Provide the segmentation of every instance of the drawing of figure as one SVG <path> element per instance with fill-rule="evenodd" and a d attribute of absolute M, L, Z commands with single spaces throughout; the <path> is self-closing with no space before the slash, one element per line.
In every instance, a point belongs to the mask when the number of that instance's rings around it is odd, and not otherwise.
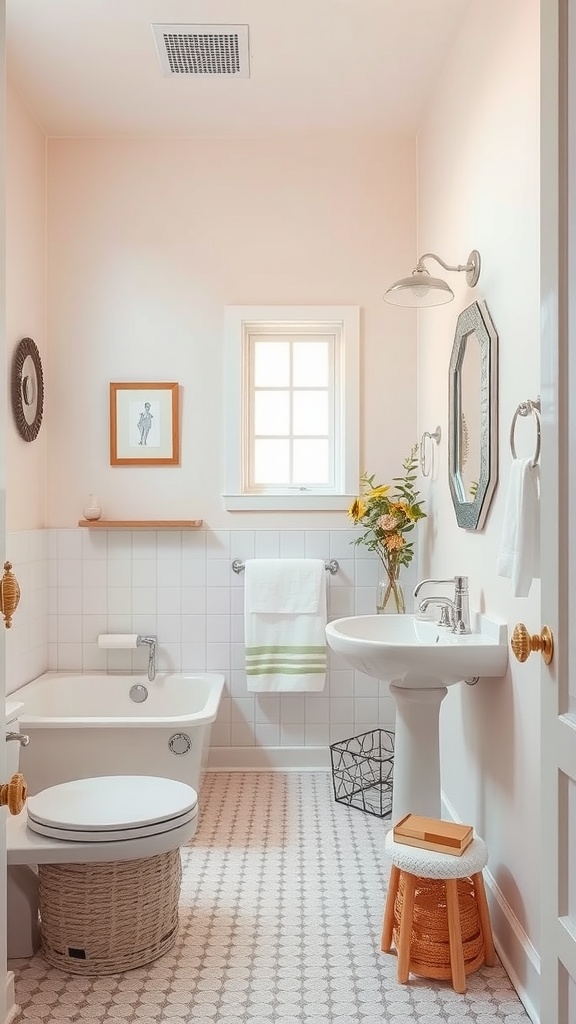
<path fill-rule="evenodd" d="M 150 411 L 151 406 L 149 402 L 144 402 L 144 411 L 141 411 L 137 425 L 140 435 L 139 445 L 147 445 L 147 438 L 152 425 L 152 415 Z"/>

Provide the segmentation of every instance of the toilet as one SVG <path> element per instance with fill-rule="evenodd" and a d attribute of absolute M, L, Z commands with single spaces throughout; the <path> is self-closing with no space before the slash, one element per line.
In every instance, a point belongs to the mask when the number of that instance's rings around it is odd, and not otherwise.
<path fill-rule="evenodd" d="M 180 882 L 180 847 L 191 839 L 197 828 L 198 798 L 194 788 L 172 779 L 143 776 L 107 776 L 70 781 L 48 788 L 29 798 L 21 813 L 7 818 L 8 902 L 8 958 L 31 957 L 41 944 L 44 957 L 55 966 L 75 974 L 107 974 L 142 966 L 166 952 L 175 943 Z M 17 732 L 21 703 L 6 702 L 6 728 Z M 9 776 L 18 770 L 19 742 L 7 743 L 7 766 Z"/>

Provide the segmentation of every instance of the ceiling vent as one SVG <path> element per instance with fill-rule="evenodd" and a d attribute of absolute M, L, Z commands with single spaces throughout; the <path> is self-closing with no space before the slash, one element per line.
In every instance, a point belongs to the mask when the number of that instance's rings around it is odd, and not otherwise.
<path fill-rule="evenodd" d="M 154 24 L 152 28 L 164 77 L 176 75 L 222 75 L 249 78 L 248 25 L 208 25 Z"/>

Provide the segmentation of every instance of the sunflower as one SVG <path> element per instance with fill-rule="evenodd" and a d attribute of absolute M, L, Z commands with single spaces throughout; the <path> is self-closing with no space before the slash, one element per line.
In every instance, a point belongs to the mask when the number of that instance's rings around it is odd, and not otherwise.
<path fill-rule="evenodd" d="M 360 521 L 365 514 L 366 508 L 361 498 L 356 498 L 352 503 L 348 510 L 348 517 L 355 523 Z"/>

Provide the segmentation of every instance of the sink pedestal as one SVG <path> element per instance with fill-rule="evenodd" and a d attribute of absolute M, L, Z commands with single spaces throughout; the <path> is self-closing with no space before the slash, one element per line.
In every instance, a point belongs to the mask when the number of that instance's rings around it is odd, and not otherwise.
<path fill-rule="evenodd" d="M 393 824 L 408 813 L 412 813 L 437 818 L 441 817 L 440 755 L 439 746 L 439 716 L 441 703 L 448 691 L 446 686 L 422 689 L 403 687 L 391 683 L 390 691 L 396 702 L 396 722 L 392 814 L 391 819 Z"/>

